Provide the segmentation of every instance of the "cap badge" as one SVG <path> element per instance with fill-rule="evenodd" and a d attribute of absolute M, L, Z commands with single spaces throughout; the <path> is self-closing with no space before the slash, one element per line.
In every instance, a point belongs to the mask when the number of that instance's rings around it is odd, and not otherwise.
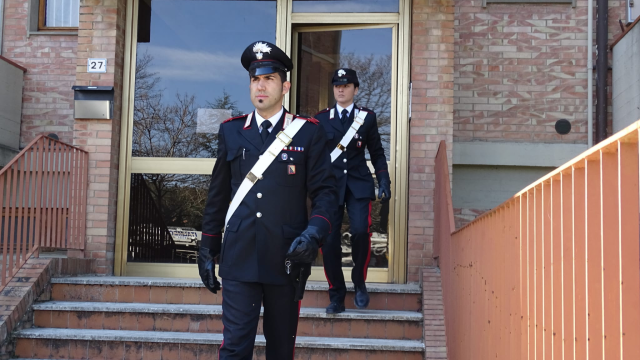
<path fill-rule="evenodd" d="M 254 45 L 253 50 L 253 52 L 256 53 L 256 57 L 259 61 L 263 58 L 263 53 L 270 53 L 271 49 L 266 43 L 258 42 Z"/>
<path fill-rule="evenodd" d="M 344 70 L 340 69 L 338 72 L 338 76 L 341 77 L 347 74 L 346 73 Z"/>

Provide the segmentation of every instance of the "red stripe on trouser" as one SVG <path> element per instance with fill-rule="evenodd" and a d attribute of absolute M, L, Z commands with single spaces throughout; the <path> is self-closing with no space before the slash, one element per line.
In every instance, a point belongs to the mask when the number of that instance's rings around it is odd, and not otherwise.
<path fill-rule="evenodd" d="M 367 258 L 364 265 L 363 275 L 364 281 L 366 281 L 369 262 L 370 262 L 371 254 L 371 233 L 370 229 L 372 224 L 372 219 L 371 215 L 372 209 L 372 203 L 370 202 L 369 206 L 368 223 L 368 227 L 367 229 L 368 237 Z"/>
<path fill-rule="evenodd" d="M 329 289 L 332 289 L 333 287 L 333 285 L 330 280 L 327 274 L 325 265 L 324 264 L 324 258 L 323 260 L 323 269 L 325 276 L 326 279 L 329 285 Z M 323 253 L 322 249 L 319 249 L 321 254 L 323 255 Z"/>

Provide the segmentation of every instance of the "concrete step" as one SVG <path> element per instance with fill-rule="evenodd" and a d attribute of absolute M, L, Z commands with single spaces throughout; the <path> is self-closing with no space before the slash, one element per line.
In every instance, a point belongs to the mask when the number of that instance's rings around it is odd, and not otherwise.
<path fill-rule="evenodd" d="M 191 304 L 220 305 L 222 300 L 222 293 L 212 294 L 203 286 L 199 279 L 176 279 L 154 278 L 124 277 L 69 277 L 71 278 L 52 278 L 52 300 L 67 301 L 114 302 L 126 303 Z M 366 284 L 371 299 L 369 309 L 382 310 L 419 311 L 422 307 L 421 301 L 422 290 L 418 284 L 373 284 Z M 302 307 L 323 308 L 329 304 L 328 285 L 323 282 L 308 282 L 302 303 Z M 345 304 L 347 308 L 354 309 L 353 299 L 354 293 L 353 284 L 347 283 L 348 292 Z"/>
<path fill-rule="evenodd" d="M 222 332 L 222 307 L 218 305 L 154 304 L 136 303 L 109 303 L 52 301 L 43 303 L 34 304 L 34 325 L 43 328 L 98 329 L 113 330 L 166 331 L 194 332 Z M 327 315 L 324 308 L 301 308 L 298 329 L 298 336 L 370 338 L 409 340 L 422 340 L 423 314 L 418 312 L 367 310 L 351 310 L 335 315 Z M 259 322 L 258 334 L 262 334 L 262 322 Z M 444 319 L 431 319 L 440 320 L 444 326 Z"/>
<path fill-rule="evenodd" d="M 102 330 L 72 329 L 68 330 L 46 328 L 42 329 L 33 328 L 14 333 L 17 340 L 15 356 L 26 358 L 91 359 L 180 359 L 217 359 L 217 352 L 222 339 L 222 334 L 144 331 Z M 335 359 L 339 358 L 358 359 L 371 359 L 418 360 L 423 358 L 424 344 L 420 341 L 371 339 L 310 337 L 298 336 L 296 343 L 295 359 Z M 265 337 L 258 335 L 256 339 L 256 348 L 254 352 L 254 359 L 264 359 Z"/>

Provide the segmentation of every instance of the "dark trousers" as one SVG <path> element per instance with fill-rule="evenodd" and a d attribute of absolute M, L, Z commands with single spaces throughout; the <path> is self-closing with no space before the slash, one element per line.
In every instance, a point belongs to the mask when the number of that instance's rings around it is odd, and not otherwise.
<path fill-rule="evenodd" d="M 347 186 L 345 197 L 345 204 L 340 206 L 331 222 L 333 229 L 322 247 L 323 260 L 325 273 L 329 286 L 330 302 L 343 302 L 346 295 L 346 287 L 342 267 L 341 228 L 345 206 L 350 222 L 352 257 L 354 264 L 351 277 L 353 283 L 357 285 L 365 284 L 371 253 L 371 199 L 356 199 Z"/>
<path fill-rule="evenodd" d="M 219 353 L 219 360 L 251 360 L 253 356 L 254 344 L 260 315 L 261 303 L 264 307 L 263 322 L 263 328 L 266 341 L 266 360 L 274 360 L 293 359 L 300 306 L 300 302 L 294 302 L 294 287 L 290 285 L 272 285 L 257 283 L 242 282 L 223 279 L 222 321 L 224 326 L 223 333 L 223 341 Z"/>

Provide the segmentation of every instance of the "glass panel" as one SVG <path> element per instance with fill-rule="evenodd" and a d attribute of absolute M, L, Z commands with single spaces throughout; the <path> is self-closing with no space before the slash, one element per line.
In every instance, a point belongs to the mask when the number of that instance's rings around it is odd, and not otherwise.
<path fill-rule="evenodd" d="M 335 13 L 339 12 L 362 13 L 377 13 L 382 12 L 391 13 L 395 13 L 399 12 L 399 0 L 293 0 L 293 12 L 316 13 Z"/>
<path fill-rule="evenodd" d="M 276 1 L 210 1 L 188 0 L 140 0 L 139 15 L 132 155 L 136 157 L 171 157 L 208 158 L 217 156 L 217 133 L 220 122 L 229 117 L 253 111 L 249 95 L 249 77 L 239 60 L 246 46 L 259 39 L 275 43 L 276 23 Z"/>
<path fill-rule="evenodd" d="M 79 0 L 46 0 L 46 9 L 45 26 L 50 27 L 79 27 Z"/>
<path fill-rule="evenodd" d="M 201 234 L 202 214 L 204 209 L 211 175 L 152 174 L 132 174 L 129 221 L 128 262 L 195 263 Z"/>
<path fill-rule="evenodd" d="M 392 28 L 349 30 L 299 33 L 298 56 L 298 82 L 296 92 L 298 108 L 297 113 L 313 116 L 320 110 L 334 105 L 333 88 L 330 81 L 335 70 L 341 67 L 351 68 L 357 71 L 360 84 L 359 91 L 355 99 L 355 103 L 375 111 L 377 115 L 378 127 L 386 157 L 390 160 L 391 104 L 392 33 Z M 372 214 L 371 238 L 372 248 L 370 267 L 388 267 L 388 230 L 389 205 L 376 200 L 372 205 Z M 342 229 L 343 249 L 343 266 L 352 266 L 348 215 L 345 211 Z M 365 159 L 370 160 L 369 152 L 365 149 Z M 323 260 L 319 257 L 315 265 L 321 265 Z M 377 194 L 377 183 L 375 193 Z"/>

